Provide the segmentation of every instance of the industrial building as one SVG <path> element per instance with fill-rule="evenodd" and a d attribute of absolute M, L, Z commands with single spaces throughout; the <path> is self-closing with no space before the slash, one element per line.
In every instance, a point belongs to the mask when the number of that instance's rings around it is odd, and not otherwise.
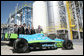
<path fill-rule="evenodd" d="M 32 24 L 36 30 L 39 24 L 42 28 L 44 33 L 54 33 L 60 36 L 61 37 L 70 37 L 68 38 L 72 40 L 75 39 L 82 39 L 83 37 L 83 1 L 34 1 L 32 5 L 30 4 L 26 4 L 28 3 L 23 4 L 23 6 L 19 8 L 18 5 L 17 3 L 17 5 L 14 13 L 10 13 L 8 20 L 8 24 L 10 25 L 15 24 L 20 25 L 24 23 L 26 23 L 27 26 L 30 25 L 30 28 Z"/>
<path fill-rule="evenodd" d="M 83 2 L 81 1 L 45 1 L 47 2 L 41 1 L 37 1 L 33 3 L 33 25 L 36 29 L 38 26 L 39 25 L 41 25 L 45 33 L 56 33 L 56 34 L 61 36 L 59 37 L 67 37 L 65 36 L 70 37 L 68 38 L 72 40 L 74 37 L 74 39 L 78 38 L 79 39 L 83 38 Z"/>
<path fill-rule="evenodd" d="M 31 5 L 32 7 L 31 3 L 26 3 L 26 2 L 21 5 L 23 6 L 18 6 L 18 3 L 15 10 L 15 12 L 11 13 L 10 13 L 8 21 L 8 25 L 9 23 L 10 25 L 12 24 L 23 25 L 21 24 L 26 23 L 27 27 L 29 24 L 31 26 L 32 21 L 31 20 L 31 16 L 32 18 L 31 14 L 32 12 L 31 13 L 32 9 Z"/>

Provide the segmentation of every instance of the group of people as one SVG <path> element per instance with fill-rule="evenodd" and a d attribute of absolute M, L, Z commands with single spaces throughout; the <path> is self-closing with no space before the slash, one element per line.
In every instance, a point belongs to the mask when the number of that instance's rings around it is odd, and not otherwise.
<path fill-rule="evenodd" d="M 16 23 L 14 26 L 14 33 L 15 33 L 19 35 L 20 34 L 28 34 L 32 35 L 30 34 L 41 33 L 43 31 L 40 25 L 39 24 L 38 29 L 35 30 L 33 26 L 32 26 L 30 30 L 30 26 L 29 24 L 27 28 L 25 22 L 23 25 L 19 25 L 19 27 Z"/>

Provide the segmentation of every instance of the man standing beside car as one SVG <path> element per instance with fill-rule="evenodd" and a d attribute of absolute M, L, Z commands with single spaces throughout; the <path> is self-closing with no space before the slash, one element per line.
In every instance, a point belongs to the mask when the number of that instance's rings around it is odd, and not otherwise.
<path fill-rule="evenodd" d="M 36 29 L 36 33 L 42 33 L 43 31 L 40 25 L 39 24 L 37 31 Z"/>
<path fill-rule="evenodd" d="M 18 30 L 20 35 L 21 34 L 25 34 L 26 24 L 24 23 L 22 26 L 21 24 Z"/>
<path fill-rule="evenodd" d="M 26 32 L 25 30 L 26 34 L 31 34 L 31 30 L 29 24 L 27 29 L 26 27 Z"/>
<path fill-rule="evenodd" d="M 14 33 L 18 34 L 18 28 L 16 23 L 14 26 Z"/>
<path fill-rule="evenodd" d="M 36 33 L 34 27 L 32 25 L 31 34 L 35 34 Z"/>
<path fill-rule="evenodd" d="M 27 28 L 25 22 L 22 27 L 24 35 L 25 33 L 26 35 L 26 30 Z"/>

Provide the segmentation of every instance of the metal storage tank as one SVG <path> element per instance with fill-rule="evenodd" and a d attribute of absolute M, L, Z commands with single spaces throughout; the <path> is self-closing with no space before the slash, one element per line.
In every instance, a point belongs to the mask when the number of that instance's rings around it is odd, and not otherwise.
<path fill-rule="evenodd" d="M 60 17 L 59 13 L 58 9 L 59 11 L 58 1 L 35 1 L 33 4 L 33 25 L 35 28 L 36 30 L 39 24 L 40 25 L 41 25 L 43 29 L 44 32 L 51 32 L 55 32 L 56 27 L 55 27 L 56 25 L 58 29 L 59 28 L 60 22 Z M 49 31 L 47 31 L 47 30 L 48 30 Z"/>
<path fill-rule="evenodd" d="M 50 27 L 49 30 L 57 32 L 55 31 L 57 27 L 58 29 L 60 24 L 60 19 L 59 10 L 58 1 L 48 1 L 47 3 L 48 15 L 48 27 Z"/>
<path fill-rule="evenodd" d="M 47 24 L 47 20 L 48 22 L 47 17 L 47 6 L 45 1 L 35 1 L 33 4 L 33 25 L 35 29 L 37 29 L 39 24 L 42 28 L 45 34 L 47 32 L 46 28 Z"/>

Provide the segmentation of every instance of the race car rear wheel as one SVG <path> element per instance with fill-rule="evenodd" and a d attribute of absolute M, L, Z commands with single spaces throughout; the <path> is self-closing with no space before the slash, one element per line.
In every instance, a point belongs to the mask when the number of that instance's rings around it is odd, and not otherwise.
<path fill-rule="evenodd" d="M 28 43 L 25 39 L 21 38 L 16 40 L 15 39 L 13 46 L 15 52 L 25 52 L 29 50 L 28 47 Z"/>
<path fill-rule="evenodd" d="M 63 42 L 63 46 L 62 49 L 69 49 L 67 50 L 73 49 L 73 44 L 71 40 L 66 40 Z"/>

